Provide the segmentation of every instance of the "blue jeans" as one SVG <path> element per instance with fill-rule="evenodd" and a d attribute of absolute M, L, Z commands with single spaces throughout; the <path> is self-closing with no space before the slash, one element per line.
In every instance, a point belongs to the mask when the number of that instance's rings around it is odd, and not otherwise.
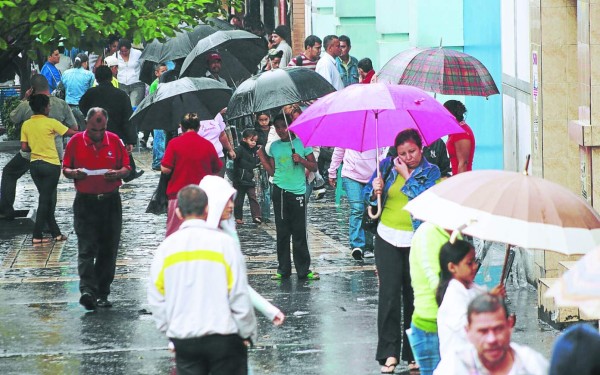
<path fill-rule="evenodd" d="M 155 129 L 153 132 L 153 151 L 152 168 L 155 169 L 160 168 L 161 162 L 164 155 L 165 149 L 165 131 L 163 130 Z"/>
<path fill-rule="evenodd" d="M 365 233 L 361 226 L 362 217 L 364 209 L 364 203 L 362 197 L 362 191 L 365 185 L 365 184 L 349 178 L 343 177 L 342 180 L 343 187 L 346 193 L 350 208 L 349 221 L 349 236 L 350 246 L 352 249 L 357 248 L 364 250 L 367 244 L 372 247 L 372 235 Z"/>
<path fill-rule="evenodd" d="M 411 321 L 411 326 L 412 334 L 408 336 L 411 347 L 416 361 L 420 367 L 420 375 L 431 375 L 440 362 L 439 343 L 437 332 L 427 332 L 417 328 Z"/>

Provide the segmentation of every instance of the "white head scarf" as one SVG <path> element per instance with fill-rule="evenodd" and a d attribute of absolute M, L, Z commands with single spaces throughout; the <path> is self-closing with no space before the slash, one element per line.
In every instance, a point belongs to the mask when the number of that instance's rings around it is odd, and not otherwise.
<path fill-rule="evenodd" d="M 229 199 L 234 199 L 237 192 L 226 180 L 221 177 L 212 175 L 207 175 L 200 182 L 199 187 L 206 192 L 208 199 L 208 216 L 206 220 L 208 226 L 215 229 L 219 228 L 235 238 L 238 239 L 235 222 L 233 215 L 227 220 L 221 221 L 222 213 Z"/>

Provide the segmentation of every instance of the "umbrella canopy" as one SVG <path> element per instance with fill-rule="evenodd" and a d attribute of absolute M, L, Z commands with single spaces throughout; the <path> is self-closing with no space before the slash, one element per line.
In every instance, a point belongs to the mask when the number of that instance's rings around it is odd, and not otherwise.
<path fill-rule="evenodd" d="M 591 318 L 596 319 L 600 319 L 600 246 L 591 251 L 576 263 L 574 267 L 566 272 L 559 280 L 554 283 L 546 293 L 546 297 L 554 297 L 556 304 L 562 306 L 577 307 Z"/>
<path fill-rule="evenodd" d="M 216 32 L 216 29 L 208 25 L 201 24 L 189 31 L 177 32 L 175 36 L 162 43 L 155 39 L 145 47 L 140 58 L 146 61 L 157 63 L 165 62 L 170 60 L 174 60 L 187 57 L 189 54 L 200 40 Z"/>
<path fill-rule="evenodd" d="M 410 49 L 402 52 L 388 61 L 378 74 L 378 81 L 408 85 L 418 87 L 426 91 L 450 95 L 482 96 L 487 97 L 499 93 L 498 89 L 489 72 L 482 63 L 473 56 L 457 51 L 440 47 L 427 49 Z"/>
<path fill-rule="evenodd" d="M 145 98 L 138 106 L 130 119 L 132 126 L 136 126 L 140 130 L 163 129 L 168 130 L 177 129 L 181 116 L 188 112 L 196 112 L 201 120 L 213 119 L 219 111 L 226 107 L 231 96 L 231 89 L 218 81 L 208 78 L 191 78 L 187 77 L 170 82 L 160 84 L 155 92 Z"/>
<path fill-rule="evenodd" d="M 280 107 L 291 104 L 315 99 L 335 91 L 334 87 L 320 75 L 313 70 L 299 67 L 287 67 L 267 71 L 252 77 L 243 82 L 235 91 L 231 98 L 227 111 L 227 119 L 234 119 L 255 113 Z"/>
<path fill-rule="evenodd" d="M 266 54 L 267 50 L 259 37 L 251 33 L 240 30 L 233 30 L 229 31 L 218 31 L 200 40 L 184 61 L 181 70 L 181 76 L 204 76 L 208 68 L 207 63 L 207 57 L 209 53 L 216 51 L 221 55 L 222 65 L 220 76 L 229 82 L 229 84 L 235 86 L 252 75 L 257 69 L 257 65 Z"/>
<path fill-rule="evenodd" d="M 515 172 L 487 170 L 467 172 L 454 176 L 431 188 L 408 203 L 405 207 L 414 217 L 453 230 L 467 224 L 462 232 L 482 239 L 506 243 L 527 248 L 551 250 L 566 254 L 583 254 L 600 244 L 600 216 L 586 201 L 562 186 L 543 179 Z"/>
<path fill-rule="evenodd" d="M 362 152 L 393 144 L 396 136 L 400 131 L 410 128 L 416 129 L 420 134 L 424 144 L 428 145 L 445 135 L 464 132 L 454 117 L 436 100 L 420 89 L 411 86 L 376 83 L 375 84 L 353 85 L 328 95 L 318 100 L 306 109 L 302 115 L 289 127 L 308 146 L 326 146 L 347 148 Z"/>

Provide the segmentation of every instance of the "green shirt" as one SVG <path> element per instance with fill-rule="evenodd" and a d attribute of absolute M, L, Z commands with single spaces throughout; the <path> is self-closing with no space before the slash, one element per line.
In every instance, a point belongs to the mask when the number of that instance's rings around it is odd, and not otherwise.
<path fill-rule="evenodd" d="M 149 94 L 151 94 L 157 90 L 159 82 L 159 78 L 155 79 L 149 87 Z"/>
<path fill-rule="evenodd" d="M 269 150 L 268 155 L 274 159 L 275 163 L 275 170 L 273 178 L 273 183 L 282 189 L 297 195 L 303 195 L 306 191 L 306 183 L 305 170 L 304 166 L 299 163 L 295 165 L 292 159 L 292 152 L 290 142 L 285 142 L 281 140 L 274 141 Z M 299 138 L 294 138 L 293 143 L 296 153 L 300 155 L 304 158 L 313 152 L 312 147 L 304 147 Z"/>
<path fill-rule="evenodd" d="M 412 323 L 418 328 L 427 332 L 437 332 L 437 320 L 438 306 L 435 297 L 436 291 L 439 283 L 440 267 L 439 256 L 441 247 L 449 240 L 450 236 L 447 231 L 436 225 L 428 222 L 423 222 L 415 232 L 412 239 L 411 248 L 409 258 L 411 282 L 414 293 L 414 311 L 412 317 Z"/>
<path fill-rule="evenodd" d="M 404 208 L 408 202 L 408 198 L 401 190 L 405 183 L 405 179 L 399 174 L 388 190 L 387 198 L 385 202 L 381 217 L 381 223 L 390 228 L 405 231 L 413 231 L 411 216 Z"/>

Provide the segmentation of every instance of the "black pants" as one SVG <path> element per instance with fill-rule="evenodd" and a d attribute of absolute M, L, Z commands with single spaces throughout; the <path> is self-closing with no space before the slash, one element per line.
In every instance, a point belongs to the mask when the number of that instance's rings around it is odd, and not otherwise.
<path fill-rule="evenodd" d="M 278 273 L 285 277 L 289 277 L 291 273 L 290 244 L 290 237 L 293 242 L 293 258 L 296 271 L 299 278 L 305 278 L 310 271 L 310 264 L 311 260 L 308 247 L 306 227 L 306 211 L 305 198 L 304 194 L 298 195 L 288 192 L 274 184 L 272 198 L 275 217 L 278 266 Z"/>
<path fill-rule="evenodd" d="M 16 188 L 18 179 L 22 177 L 30 168 L 30 161 L 21 156 L 20 151 L 4 166 L 0 184 L 0 213 L 10 216 L 14 215 L 14 205 L 16 194 Z"/>
<path fill-rule="evenodd" d="M 247 375 L 248 371 L 247 358 L 247 349 L 239 335 L 209 335 L 204 337 L 185 339 L 171 339 L 175 347 L 176 355 L 176 363 L 177 375 Z"/>
<path fill-rule="evenodd" d="M 78 238 L 78 271 L 80 278 L 80 291 L 90 293 L 99 298 L 106 298 L 110 292 L 110 286 L 114 278 L 117 254 L 121 234 L 122 220 L 122 208 L 120 194 L 116 192 L 111 194 L 100 196 L 77 193 L 73 204 L 74 218 L 74 228 Z"/>
<path fill-rule="evenodd" d="M 58 237 L 61 233 L 55 218 L 55 211 L 57 200 L 57 187 L 60 175 L 61 169 L 59 165 L 51 164 L 41 160 L 36 160 L 30 163 L 30 172 L 34 183 L 39 193 L 38 207 L 33 232 L 33 238 L 40 239 L 43 237 L 43 228 L 47 225 L 51 233 L 52 237 Z"/>
<path fill-rule="evenodd" d="M 388 357 L 398 358 L 402 350 L 402 361 L 415 361 L 405 331 L 410 327 L 414 306 L 414 296 L 410 277 L 409 258 L 410 248 L 403 248 L 395 247 L 376 235 L 375 246 L 375 257 L 379 280 L 378 319 L 377 323 L 378 329 L 378 341 L 376 358 L 382 366 Z"/>
<path fill-rule="evenodd" d="M 243 211 L 245 198 L 246 194 L 248 197 L 251 215 L 253 219 L 262 217 L 261 216 L 260 206 L 256 196 L 256 188 L 253 186 L 233 186 L 237 189 L 237 193 L 234 204 L 234 215 L 235 219 L 243 219 Z"/>

